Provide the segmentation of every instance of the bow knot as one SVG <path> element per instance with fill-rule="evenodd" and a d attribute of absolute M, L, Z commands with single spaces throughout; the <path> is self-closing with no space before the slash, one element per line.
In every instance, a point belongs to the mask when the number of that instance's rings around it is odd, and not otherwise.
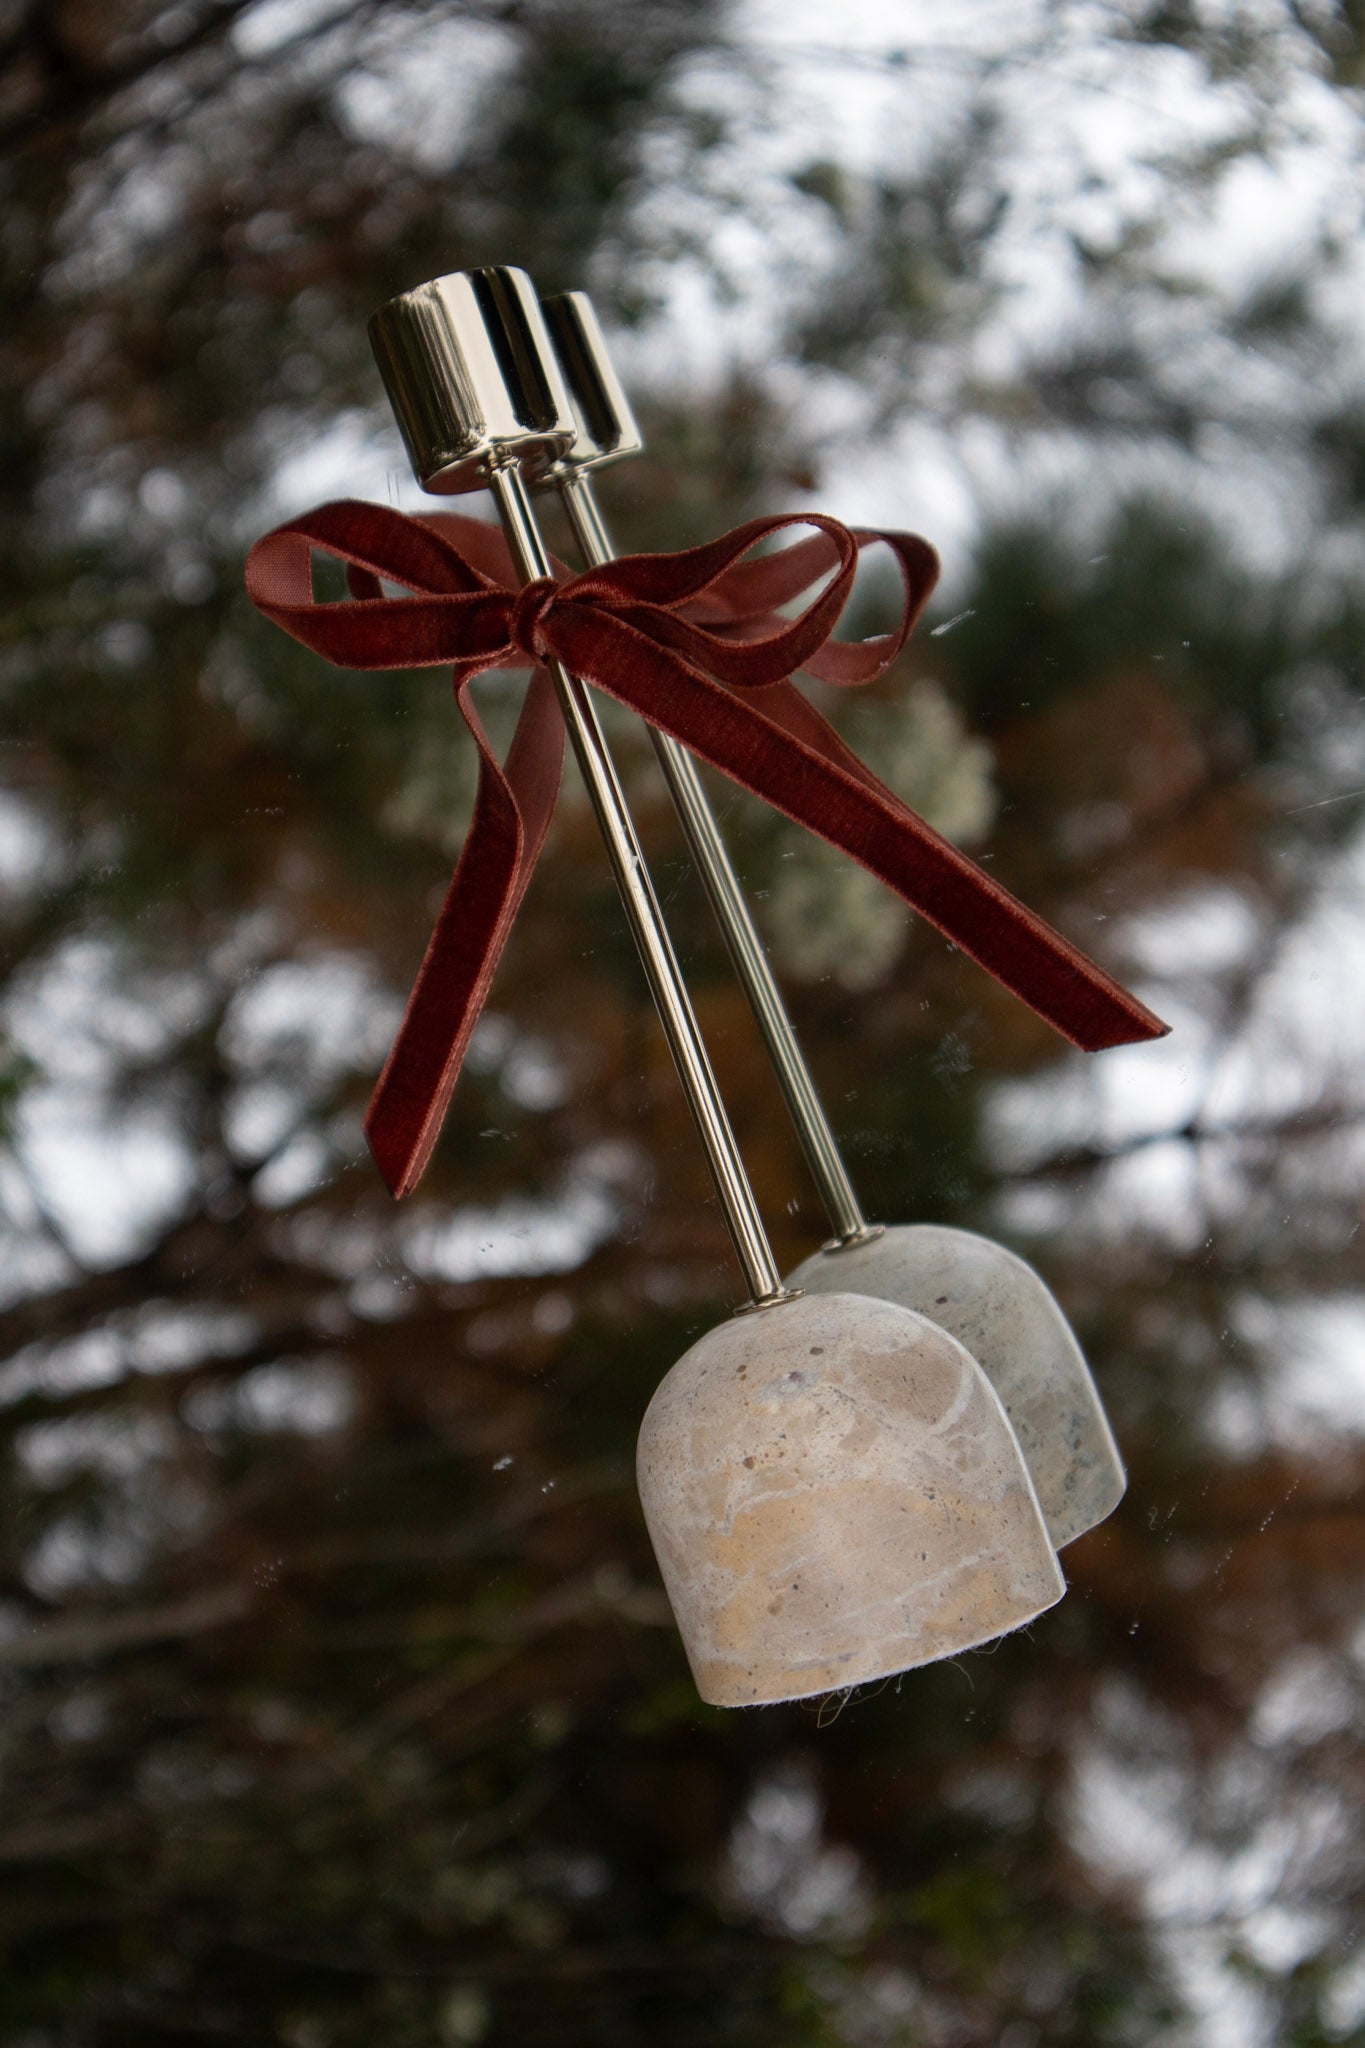
<path fill-rule="evenodd" d="M 1167 1027 L 1096 965 L 915 814 L 864 765 L 789 679 L 796 668 L 839 688 L 871 681 L 898 656 L 937 579 L 937 555 L 913 534 L 853 531 L 820 513 L 753 521 L 712 543 L 676 554 L 628 556 L 562 584 L 544 576 L 520 589 L 497 529 L 456 514 L 409 515 L 347 500 L 322 507 L 262 538 L 247 559 L 246 588 L 259 609 L 299 641 L 344 667 L 380 669 L 453 666 L 458 705 L 479 751 L 479 785 L 469 832 L 397 1036 L 371 1102 L 365 1129 L 382 1172 L 396 1195 L 414 1187 L 430 1154 L 496 966 L 547 834 L 560 782 L 566 729 L 543 660 L 556 658 L 787 816 L 848 853 L 1069 1039 L 1087 1051 L 1164 1035 Z M 905 590 L 900 622 L 894 631 L 856 644 L 832 639 L 862 548 L 876 542 L 892 550 Z M 466 687 L 484 670 L 536 664 L 506 760 L 496 757 Z M 346 562 L 351 601 L 319 604 L 312 591 L 311 552 L 318 547 Z M 793 524 L 816 529 L 806 541 L 746 562 L 757 543 Z M 793 618 L 779 609 L 821 584 Z M 385 581 L 409 594 L 385 596 Z"/>
<path fill-rule="evenodd" d="M 533 665 L 541 664 L 552 651 L 545 643 L 544 626 L 546 615 L 558 596 L 558 585 L 553 577 L 547 576 L 527 583 L 517 593 L 511 607 L 508 623 L 508 640 L 511 646 L 526 654 Z"/>

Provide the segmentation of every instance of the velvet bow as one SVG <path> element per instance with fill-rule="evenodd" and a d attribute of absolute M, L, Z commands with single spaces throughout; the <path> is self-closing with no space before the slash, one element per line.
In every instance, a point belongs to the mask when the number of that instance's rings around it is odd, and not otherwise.
<path fill-rule="evenodd" d="M 628 556 L 576 577 L 565 571 L 519 588 L 499 531 L 452 513 L 413 517 L 373 504 L 342 500 L 279 527 L 252 548 L 245 575 L 252 602 L 290 635 L 338 665 L 365 670 L 452 666 L 457 703 L 479 751 L 478 792 L 466 841 L 365 1124 L 385 1181 L 398 1196 L 414 1187 L 430 1155 L 496 966 L 544 842 L 561 778 L 565 729 L 545 663 L 553 661 L 608 693 L 781 812 L 853 857 L 1074 1043 L 1087 1051 L 1160 1036 L 1168 1029 L 1134 997 L 922 820 L 871 773 L 789 680 L 798 668 L 832 686 L 856 686 L 882 673 L 901 651 L 938 577 L 936 553 L 916 535 L 851 530 L 821 514 L 754 520 L 709 544 L 678 553 Z M 890 548 L 904 584 L 901 621 L 893 631 L 856 644 L 831 640 L 863 548 L 878 541 Z M 467 688 L 481 672 L 507 666 L 534 669 L 507 759 L 498 761 Z M 314 549 L 346 563 L 350 601 L 318 602 L 311 581 Z M 807 540 L 746 562 L 744 557 L 767 537 L 796 524 L 816 529 Z M 829 578 L 793 619 L 774 609 Z M 410 594 L 386 596 L 384 582 Z"/>

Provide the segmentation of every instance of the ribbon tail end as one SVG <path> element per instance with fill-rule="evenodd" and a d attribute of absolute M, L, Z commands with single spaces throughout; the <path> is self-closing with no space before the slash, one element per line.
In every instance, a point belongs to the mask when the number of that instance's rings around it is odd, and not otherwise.
<path fill-rule="evenodd" d="M 431 1142 L 414 1144 L 406 1142 L 391 1129 L 377 1090 L 364 1121 L 364 1133 L 374 1162 L 391 1196 L 398 1202 L 413 1192 L 421 1179 L 433 1147 Z"/>
<path fill-rule="evenodd" d="M 1114 1049 L 1125 1045 L 1151 1043 L 1171 1035 L 1173 1027 L 1131 997 L 1126 997 L 1121 1016 L 1108 1015 L 1102 1021 L 1091 1019 L 1083 1030 L 1069 1030 L 1054 1018 L 1067 1037 L 1083 1051 L 1093 1053 Z"/>

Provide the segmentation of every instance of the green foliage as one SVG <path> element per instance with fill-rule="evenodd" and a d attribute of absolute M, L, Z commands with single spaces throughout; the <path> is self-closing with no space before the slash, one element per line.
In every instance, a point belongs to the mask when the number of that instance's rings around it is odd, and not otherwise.
<path fill-rule="evenodd" d="M 963 608 L 972 614 L 955 630 L 947 652 L 955 678 L 977 716 L 989 724 L 1047 708 L 1086 683 L 1101 683 L 1115 674 L 1160 665 L 1163 690 L 1244 753 L 1265 760 L 1283 745 L 1283 721 L 1304 668 L 1331 657 L 1342 613 L 1355 613 L 1351 592 L 1324 594 L 1308 607 L 1297 565 L 1279 578 L 1251 572 L 1230 559 L 1208 520 L 1150 498 L 1113 507 L 1101 526 L 1074 518 L 1020 520 L 985 532 Z"/>

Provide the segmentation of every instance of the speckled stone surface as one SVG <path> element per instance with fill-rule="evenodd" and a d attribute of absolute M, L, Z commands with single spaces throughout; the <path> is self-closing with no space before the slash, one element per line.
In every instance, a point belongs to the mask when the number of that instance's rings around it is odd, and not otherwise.
<path fill-rule="evenodd" d="M 818 1292 L 860 1291 L 917 1311 L 943 1326 L 977 1358 L 1002 1398 L 1029 1466 L 1054 1545 L 1060 1548 L 1112 1513 L 1127 1486 L 1123 1464 L 1082 1352 L 1055 1299 L 1033 1269 L 1006 1248 L 974 1233 L 939 1225 L 895 1226 L 865 1245 L 813 1255 L 790 1276 L 788 1285 Z"/>
<path fill-rule="evenodd" d="M 898 1672 L 979 1645 L 1023 1624 L 1058 1601 L 1065 1587 L 1029 1476 L 1000 1403 L 977 1364 L 958 1342 L 924 1318 L 866 1296 L 822 1293 L 721 1324 L 688 1351 L 657 1388 L 639 1434 L 638 1475 L 647 1523 L 699 1692 L 711 1704 L 735 1706 L 806 1697 Z"/>

